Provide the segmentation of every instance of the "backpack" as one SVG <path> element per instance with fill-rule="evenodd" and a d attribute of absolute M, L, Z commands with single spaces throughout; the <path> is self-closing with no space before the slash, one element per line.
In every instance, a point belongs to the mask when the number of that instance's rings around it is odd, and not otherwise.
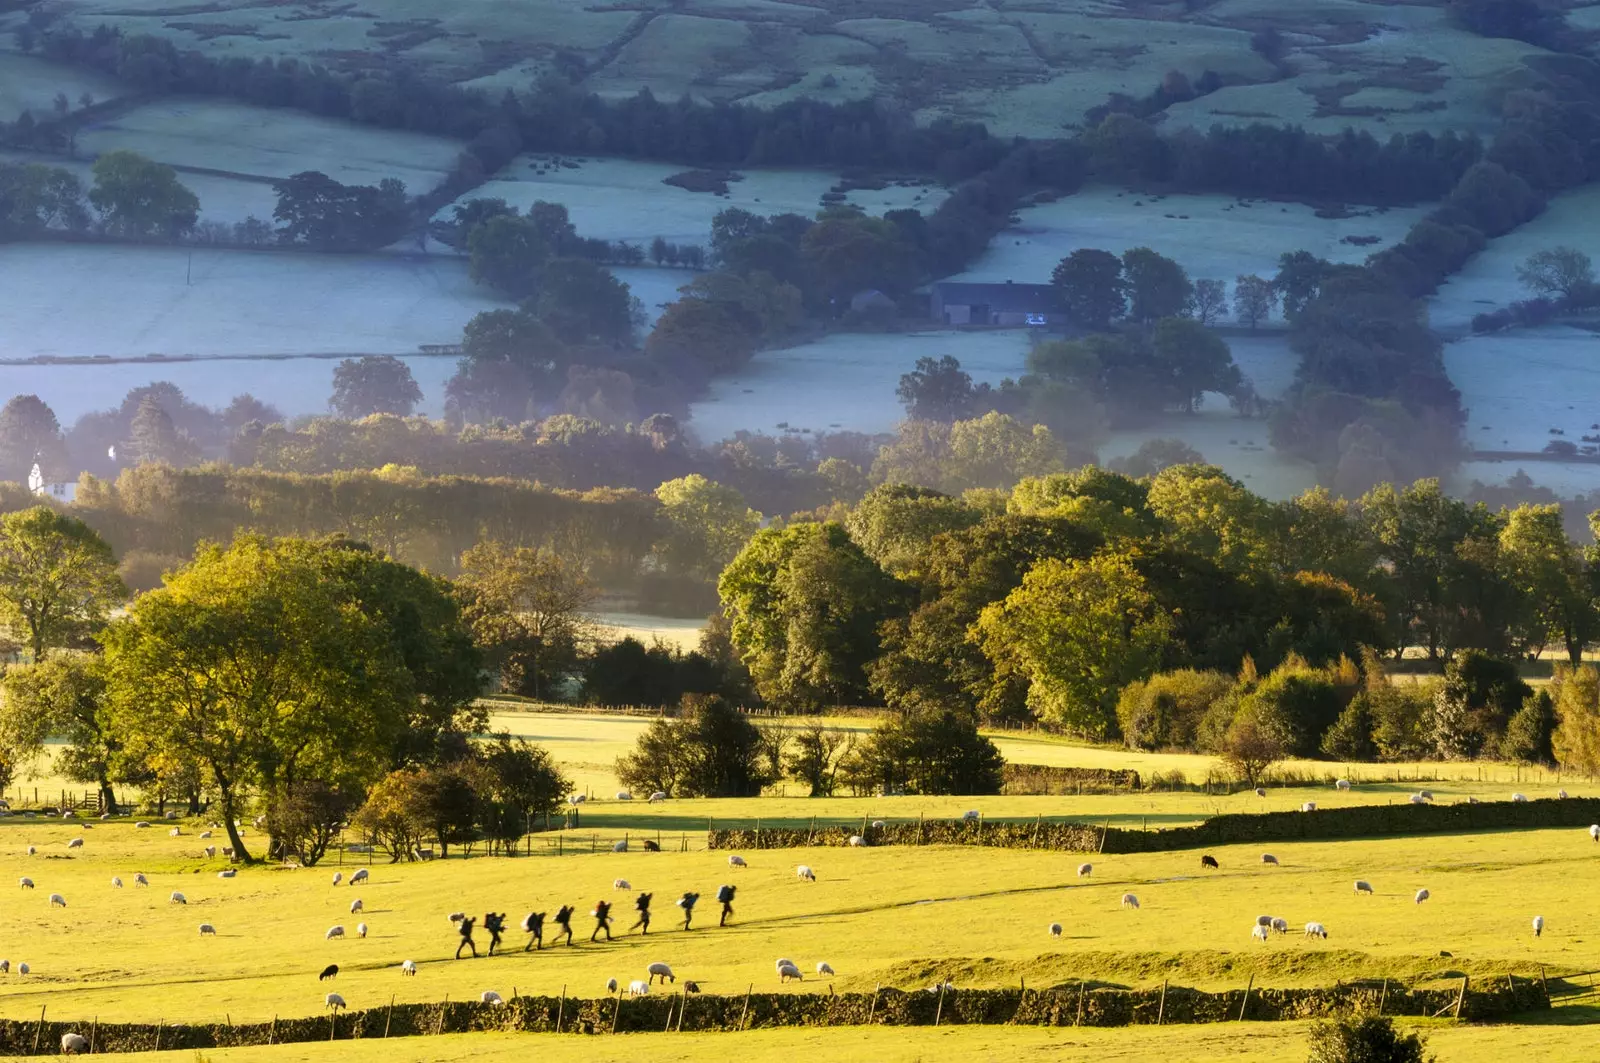
<path fill-rule="evenodd" d="M 722 885 L 716 894 L 716 898 L 719 903 L 729 903 L 734 899 L 735 887 L 730 885 Z"/>

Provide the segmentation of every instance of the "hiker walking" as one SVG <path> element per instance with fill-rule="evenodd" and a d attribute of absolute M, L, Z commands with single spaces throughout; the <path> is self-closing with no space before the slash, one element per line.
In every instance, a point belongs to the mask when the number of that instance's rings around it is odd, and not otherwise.
<path fill-rule="evenodd" d="M 564 933 L 568 947 L 572 945 L 573 934 L 570 923 L 574 910 L 572 906 L 562 906 L 555 915 L 554 920 L 559 929 L 553 938 L 558 941 Z"/>
<path fill-rule="evenodd" d="M 489 912 L 484 917 L 483 925 L 490 935 L 490 940 L 487 951 L 488 955 L 493 956 L 497 947 L 501 944 L 501 935 L 504 929 L 505 913 L 497 913 Z"/>
<path fill-rule="evenodd" d="M 654 894 L 641 892 L 636 900 L 635 905 L 638 915 L 638 919 L 629 930 L 642 928 L 642 933 L 647 934 L 651 917 L 650 906 Z"/>
<path fill-rule="evenodd" d="M 523 920 L 522 929 L 531 936 L 524 951 L 528 951 L 542 948 L 542 932 L 545 913 L 531 913 Z"/>
<path fill-rule="evenodd" d="M 462 948 L 470 948 L 474 959 L 478 956 L 472 935 L 474 926 L 476 921 L 474 917 L 465 917 L 458 923 L 458 933 L 461 939 L 455 954 L 455 959 L 461 959 Z"/>
<path fill-rule="evenodd" d="M 610 903 L 604 900 L 596 901 L 596 905 L 592 913 L 596 920 L 596 926 L 591 935 L 591 942 L 595 941 L 599 933 L 604 931 L 609 942 L 613 939 L 610 930 Z"/>
<path fill-rule="evenodd" d="M 722 907 L 719 927 L 725 926 L 727 921 L 734 913 L 732 904 L 736 891 L 736 886 L 725 884 L 720 886 L 716 896 Z"/>
<path fill-rule="evenodd" d="M 684 910 L 684 930 L 690 929 L 694 907 L 700 895 L 693 892 L 685 892 L 676 904 Z"/>

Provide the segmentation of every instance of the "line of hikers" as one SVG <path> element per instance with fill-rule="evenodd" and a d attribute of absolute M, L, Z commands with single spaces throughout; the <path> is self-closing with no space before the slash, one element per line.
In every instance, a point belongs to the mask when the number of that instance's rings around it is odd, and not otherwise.
<path fill-rule="evenodd" d="M 546 912 L 529 913 L 522 923 L 522 930 L 530 935 L 525 951 L 542 949 Z M 607 941 L 613 940 L 611 929 L 611 901 L 599 900 L 590 914 L 596 921 L 590 940 L 594 943 L 603 932 Z M 557 930 L 552 939 L 552 946 L 565 938 L 565 943 L 571 947 L 574 935 L 571 922 L 576 910 L 567 904 L 558 909 L 553 918 Z M 493 956 L 501 943 L 507 914 L 489 912 L 483 917 L 483 928 L 491 935 L 486 955 Z M 469 950 L 475 959 L 478 954 L 473 934 L 477 923 L 476 917 L 464 917 L 456 924 L 460 939 L 455 958 L 460 959 L 463 950 Z M 634 903 L 639 918 L 629 929 L 649 934 L 653 893 L 641 892 Z M 732 904 L 736 891 L 736 886 L 722 885 L 715 896 L 721 906 L 720 926 L 725 926 L 734 913 Z M 683 930 L 691 929 L 695 906 L 700 898 L 699 892 L 685 892 L 675 903 L 684 913 Z"/>

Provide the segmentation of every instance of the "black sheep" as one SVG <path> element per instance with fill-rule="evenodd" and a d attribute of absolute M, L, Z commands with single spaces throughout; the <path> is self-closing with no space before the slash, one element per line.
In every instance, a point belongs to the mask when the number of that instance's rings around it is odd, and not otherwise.
<path fill-rule="evenodd" d="M 325 980 L 336 977 L 339 971 L 338 964 L 331 964 L 322 970 L 319 976 L 319 981 Z"/>
<path fill-rule="evenodd" d="M 1201 864 L 1202 868 L 1219 869 L 1219 864 L 1213 856 L 1208 854 L 1201 857 Z"/>

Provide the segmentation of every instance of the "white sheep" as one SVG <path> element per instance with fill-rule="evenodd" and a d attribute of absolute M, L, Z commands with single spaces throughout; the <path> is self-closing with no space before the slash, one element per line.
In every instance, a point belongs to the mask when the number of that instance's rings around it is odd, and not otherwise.
<path fill-rule="evenodd" d="M 1418 795 L 1426 801 L 1433 801 L 1435 796 L 1432 791 L 1424 789 L 1424 790 L 1419 791 Z"/>
<path fill-rule="evenodd" d="M 1315 802 L 1304 802 L 1301 807 L 1301 812 L 1310 812 L 1315 811 L 1317 806 Z"/>
<path fill-rule="evenodd" d="M 875 829 L 884 829 L 887 823 L 883 820 L 874 820 L 871 825 Z"/>
<path fill-rule="evenodd" d="M 1426 799 L 1419 794 L 1411 794 L 1408 799 L 1411 804 L 1416 805 L 1421 805 L 1426 803 Z"/>
<path fill-rule="evenodd" d="M 28 889 L 35 889 L 35 882 L 29 877 L 21 877 L 19 880 L 19 888 Z"/>
<path fill-rule="evenodd" d="M 351 903 L 349 907 L 350 914 L 356 914 L 364 911 L 364 904 L 361 898 L 356 898 Z"/>
<path fill-rule="evenodd" d="M 208 845 L 203 848 L 203 854 L 207 859 L 211 859 L 215 858 L 217 851 L 217 847 L 214 845 Z"/>
<path fill-rule="evenodd" d="M 860 835 L 851 835 L 848 839 L 848 845 L 852 847 L 861 847 L 865 845 L 864 838 Z"/>
<path fill-rule="evenodd" d="M 1524 794 L 1520 793 L 1512 793 L 1511 800 L 1515 803 L 1525 803 L 1528 799 Z"/>
<path fill-rule="evenodd" d="M 1270 933 L 1270 928 L 1266 926 L 1257 925 L 1252 928 L 1252 935 L 1253 939 L 1266 943 L 1269 939 Z"/>
<path fill-rule="evenodd" d="M 816 875 L 810 866 L 806 865 L 798 865 L 796 869 L 796 874 L 798 878 L 812 882 L 816 882 Z"/>
<path fill-rule="evenodd" d="M 816 966 L 816 971 L 818 975 L 835 976 L 835 971 L 828 962 L 819 961 Z"/>
<path fill-rule="evenodd" d="M 1335 789 L 1342 791 L 1347 791 L 1351 789 L 1351 784 L 1349 780 L 1344 778 L 1340 778 L 1335 781 Z"/>
<path fill-rule="evenodd" d="M 963 821 L 970 822 L 981 820 L 981 815 L 980 810 L 966 810 L 963 816 Z"/>
<path fill-rule="evenodd" d="M 325 932 L 325 940 L 330 940 L 336 938 L 343 938 L 345 935 L 345 927 L 342 925 L 333 925 Z"/>
<path fill-rule="evenodd" d="M 199 840 L 210 840 L 213 836 L 213 832 L 210 830 L 205 830 L 198 835 Z"/>
<path fill-rule="evenodd" d="M 630 996 L 644 996 L 649 994 L 650 988 L 648 983 L 640 980 L 632 980 L 629 985 L 629 992 Z"/>
<path fill-rule="evenodd" d="M 67 849 L 78 849 L 83 847 L 84 843 L 84 839 L 82 837 L 70 839 L 67 845 Z"/>
<path fill-rule="evenodd" d="M 619 986 L 617 979 L 613 977 L 609 979 L 606 984 L 606 989 L 608 993 L 614 994 L 618 992 Z"/>
<path fill-rule="evenodd" d="M 1259 861 L 1264 865 L 1268 865 L 1279 866 L 1279 860 L 1275 855 L 1268 853 L 1263 853 Z"/>
<path fill-rule="evenodd" d="M 135 829 L 148 829 L 153 825 L 146 821 L 139 821 L 135 823 Z"/>
<path fill-rule="evenodd" d="M 1431 895 L 1428 889 L 1424 888 L 1418 890 L 1414 897 L 1414 903 L 1419 904 L 1430 898 Z"/>
<path fill-rule="evenodd" d="M 649 803 L 653 804 L 663 802 L 669 797 L 664 791 L 656 791 L 651 794 L 648 799 Z"/>
<path fill-rule="evenodd" d="M 364 939 L 368 933 L 368 925 L 364 922 L 357 923 L 356 931 L 358 938 Z"/>
<path fill-rule="evenodd" d="M 1279 917 L 1274 917 L 1271 921 L 1271 929 L 1280 934 L 1287 935 L 1289 927 L 1286 919 Z"/>
<path fill-rule="evenodd" d="M 22 962 L 18 964 L 17 972 L 21 977 L 29 974 L 31 970 L 29 964 L 25 962 Z"/>
<path fill-rule="evenodd" d="M 573 794 L 568 796 L 567 801 L 569 805 L 576 806 L 584 801 L 584 795 L 580 794 Z"/>
<path fill-rule="evenodd" d="M 340 994 L 331 992 L 325 995 L 325 1006 L 336 1011 L 347 1007 L 346 1001 Z"/>
<path fill-rule="evenodd" d="M 1309 922 L 1305 924 L 1304 934 L 1305 938 L 1318 937 L 1325 939 L 1328 937 L 1328 933 L 1324 925 L 1319 922 Z"/>
<path fill-rule="evenodd" d="M 1091 877 L 1093 868 L 1091 863 L 1081 863 L 1077 869 L 1077 877 Z"/>
<path fill-rule="evenodd" d="M 1357 894 L 1374 894 L 1374 890 L 1370 883 L 1364 880 L 1356 880 L 1354 884 L 1354 892 Z"/>
<path fill-rule="evenodd" d="M 33 845 L 29 845 L 26 849 L 26 855 L 30 856 L 34 856 L 37 852 L 37 848 Z"/>
<path fill-rule="evenodd" d="M 181 828 L 177 827 L 174 827 L 169 830 L 169 837 L 174 837 L 174 838 L 182 836 Z"/>
<path fill-rule="evenodd" d="M 142 873 L 136 873 L 134 877 L 135 886 L 146 887 L 149 885 L 147 877 Z"/>
<path fill-rule="evenodd" d="M 797 966 L 792 959 L 780 957 L 775 962 L 775 969 L 780 969 L 785 966 Z"/>
<path fill-rule="evenodd" d="M 649 964 L 647 968 L 648 980 L 652 985 L 657 977 L 661 978 L 663 982 L 675 982 L 675 976 L 669 964 L 657 961 Z"/>
<path fill-rule="evenodd" d="M 1264 798 L 1268 795 L 1264 787 L 1257 787 L 1254 791 L 1259 798 Z"/>
<path fill-rule="evenodd" d="M 63 895 L 56 893 L 52 893 L 49 897 L 49 907 L 59 907 L 63 908 L 67 907 L 67 903 Z"/>
<path fill-rule="evenodd" d="M 728 856 L 728 863 L 730 867 L 747 867 L 747 861 L 741 856 L 736 854 Z"/>
<path fill-rule="evenodd" d="M 1536 938 L 1541 936 L 1544 925 L 1544 919 L 1542 915 L 1536 915 L 1532 921 L 1532 925 L 1534 932 Z"/>
<path fill-rule="evenodd" d="M 216 936 L 216 930 L 212 923 L 201 923 L 199 926 L 199 934 L 202 936 Z"/>
<path fill-rule="evenodd" d="M 615 800 L 620 801 L 632 801 L 633 799 L 631 792 L 625 790 L 616 792 L 615 796 Z"/>
<path fill-rule="evenodd" d="M 623 891 L 630 890 L 631 886 L 628 880 L 620 878 L 613 880 L 613 889 Z"/>
<path fill-rule="evenodd" d="M 177 819 L 178 815 L 176 811 L 168 811 L 164 813 L 163 818 L 169 821 L 173 821 Z"/>
<path fill-rule="evenodd" d="M 1269 915 L 1259 915 L 1256 919 L 1256 926 L 1271 928 L 1273 921 L 1273 917 Z"/>
<path fill-rule="evenodd" d="M 230 868 L 219 871 L 216 876 L 220 879 L 231 879 L 237 876 L 237 869 Z"/>
<path fill-rule="evenodd" d="M 114 876 L 111 881 L 112 887 L 118 889 L 123 888 L 123 880 L 118 876 Z"/>
<path fill-rule="evenodd" d="M 1061 937 L 1063 932 L 1062 924 L 1053 921 L 1048 928 L 1049 934 L 1053 937 Z"/>
<path fill-rule="evenodd" d="M 369 869 L 361 868 L 352 873 L 349 880 L 349 884 L 353 886 L 358 883 L 370 880 L 370 873 Z"/>
<path fill-rule="evenodd" d="M 182 892 L 174 891 L 169 896 L 169 903 L 186 905 L 187 901 L 186 897 Z"/>
<path fill-rule="evenodd" d="M 332 885 L 336 887 L 342 883 L 343 879 L 343 873 L 341 871 L 335 873 L 332 880 Z"/>
<path fill-rule="evenodd" d="M 80 1034 L 73 1032 L 63 1033 L 60 1041 L 61 1053 L 65 1055 L 87 1054 L 90 1047 L 89 1041 Z"/>
<path fill-rule="evenodd" d="M 1139 909 L 1140 905 L 1139 900 L 1136 895 L 1129 893 L 1125 893 L 1121 899 L 1121 906 L 1125 908 Z"/>
<path fill-rule="evenodd" d="M 480 1002 L 484 1004 L 500 1005 L 504 1003 L 503 999 L 498 992 L 491 990 L 485 990 L 480 995 Z"/>
<path fill-rule="evenodd" d="M 1563 789 L 1559 789 L 1557 793 L 1558 799 L 1564 800 L 1568 798 L 1568 793 Z"/>
<path fill-rule="evenodd" d="M 417 964 L 412 960 L 408 959 L 403 961 L 400 966 L 401 972 L 403 976 L 414 976 L 417 972 Z"/>
<path fill-rule="evenodd" d="M 618 853 L 623 853 L 628 851 L 628 843 L 626 839 L 615 841 L 612 847 L 612 851 Z"/>
<path fill-rule="evenodd" d="M 1589 829 L 1589 833 L 1593 841 L 1600 844 L 1600 824 L 1592 824 Z"/>
<path fill-rule="evenodd" d="M 780 983 L 784 983 L 791 979 L 798 980 L 803 980 L 803 975 L 797 966 L 791 963 L 787 963 L 779 966 L 778 971 L 780 978 Z"/>

